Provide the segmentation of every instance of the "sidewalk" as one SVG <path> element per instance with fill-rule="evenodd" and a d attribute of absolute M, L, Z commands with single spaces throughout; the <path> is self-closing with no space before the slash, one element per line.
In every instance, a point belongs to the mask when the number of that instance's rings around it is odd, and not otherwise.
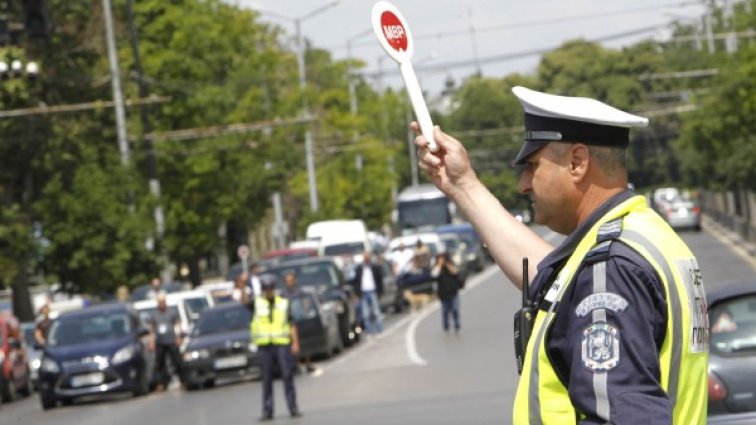
<path fill-rule="evenodd" d="M 708 216 L 703 214 L 702 219 L 702 226 L 703 230 L 712 235 L 729 246 L 740 256 L 756 271 L 756 244 L 747 241 L 740 235 L 723 226 Z"/>

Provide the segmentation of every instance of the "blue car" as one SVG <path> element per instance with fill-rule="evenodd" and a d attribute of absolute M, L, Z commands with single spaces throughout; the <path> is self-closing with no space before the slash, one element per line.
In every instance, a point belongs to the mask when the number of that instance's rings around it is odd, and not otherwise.
<path fill-rule="evenodd" d="M 60 315 L 52 324 L 44 347 L 39 369 L 39 395 L 43 409 L 54 408 L 58 402 L 69 404 L 78 397 L 115 392 L 130 392 L 137 396 L 148 393 L 152 379 L 155 352 L 149 348 L 145 341 L 150 332 L 143 328 L 136 312 L 125 304 L 116 303 L 96 306 Z"/>

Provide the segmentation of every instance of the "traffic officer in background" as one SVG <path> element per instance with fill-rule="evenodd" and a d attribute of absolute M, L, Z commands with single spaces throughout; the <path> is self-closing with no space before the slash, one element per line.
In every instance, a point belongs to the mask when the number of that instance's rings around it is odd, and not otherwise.
<path fill-rule="evenodd" d="M 522 168 L 518 190 L 531 198 L 536 222 L 568 237 L 556 249 L 513 217 L 478 180 L 462 144 L 435 127 L 434 137 L 440 149 L 432 154 L 423 135 L 416 138 L 421 167 L 439 188 L 463 211 L 482 237 L 497 263 L 511 281 L 521 287 L 523 258 L 528 258 L 533 278 L 527 297 L 536 310 L 531 336 L 524 347 L 525 359 L 513 410 L 514 424 L 704 424 L 706 420 L 708 343 L 706 305 L 700 271 L 692 253 L 668 225 L 647 206 L 645 198 L 628 190 L 625 160 L 630 128 L 647 125 L 648 120 L 619 110 L 593 99 L 557 96 L 518 87 L 511 89 L 525 110 L 525 142 L 514 163 Z"/>
<path fill-rule="evenodd" d="M 295 356 L 299 351 L 299 341 L 296 325 L 292 322 L 289 300 L 277 295 L 275 291 L 277 278 L 272 275 L 261 275 L 260 280 L 262 294 L 256 297 L 252 321 L 250 327 L 252 341 L 257 345 L 263 383 L 263 412 L 261 421 L 272 420 L 274 412 L 273 383 L 274 367 L 277 361 L 284 383 L 286 399 L 291 417 L 298 417 L 302 416 L 297 405 L 294 378 Z"/>

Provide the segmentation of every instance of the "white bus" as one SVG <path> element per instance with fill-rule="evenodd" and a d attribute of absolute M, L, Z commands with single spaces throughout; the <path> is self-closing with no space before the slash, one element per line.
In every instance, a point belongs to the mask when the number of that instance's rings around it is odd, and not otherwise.
<path fill-rule="evenodd" d="M 424 184 L 405 188 L 397 196 L 397 207 L 394 215 L 394 219 L 398 234 L 404 235 L 422 232 L 433 231 L 436 227 L 460 221 L 456 215 L 456 206 L 437 188 L 432 184 Z"/>

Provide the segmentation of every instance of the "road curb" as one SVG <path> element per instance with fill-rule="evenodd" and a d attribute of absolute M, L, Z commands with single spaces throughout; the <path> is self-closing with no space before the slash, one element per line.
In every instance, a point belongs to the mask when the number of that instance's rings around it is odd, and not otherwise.
<path fill-rule="evenodd" d="M 734 232 L 717 222 L 707 215 L 703 215 L 701 223 L 702 229 L 716 238 L 729 247 L 742 258 L 756 271 L 756 245 L 747 241 L 740 235 Z"/>

